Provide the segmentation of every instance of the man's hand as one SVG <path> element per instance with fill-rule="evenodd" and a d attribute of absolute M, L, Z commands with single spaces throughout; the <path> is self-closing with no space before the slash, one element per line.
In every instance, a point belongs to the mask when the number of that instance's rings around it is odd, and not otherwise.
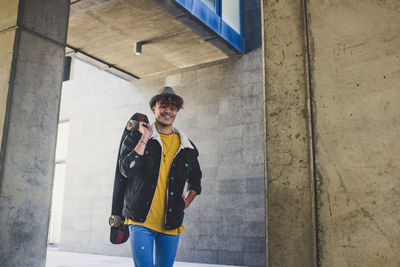
<path fill-rule="evenodd" d="M 139 125 L 139 131 L 142 135 L 142 136 L 141 140 L 147 143 L 148 139 L 151 137 L 152 133 L 152 129 L 150 125 L 151 124 L 149 124 L 145 122 L 140 122 Z"/>
<path fill-rule="evenodd" d="M 148 141 L 152 134 L 152 130 L 151 125 L 145 122 L 140 122 L 139 125 L 139 131 L 142 135 L 139 141 L 134 149 L 139 155 L 143 155 Z M 130 169 L 131 168 L 135 165 L 135 161 L 132 161 L 130 165 Z"/>
<path fill-rule="evenodd" d="M 189 190 L 186 195 L 186 197 L 183 193 L 182 196 L 182 197 L 185 202 L 185 209 L 189 207 L 191 203 L 194 199 L 196 195 L 196 191 L 192 190 Z"/>

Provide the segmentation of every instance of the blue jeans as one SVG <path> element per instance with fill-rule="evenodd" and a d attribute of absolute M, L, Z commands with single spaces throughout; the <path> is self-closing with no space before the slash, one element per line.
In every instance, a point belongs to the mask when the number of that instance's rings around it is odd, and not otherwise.
<path fill-rule="evenodd" d="M 179 235 L 168 235 L 160 233 L 140 225 L 129 225 L 130 239 L 132 254 L 135 266 L 136 267 L 173 267 L 173 265 L 178 247 Z M 155 266 L 153 260 L 153 253 L 154 243 L 155 245 Z"/>

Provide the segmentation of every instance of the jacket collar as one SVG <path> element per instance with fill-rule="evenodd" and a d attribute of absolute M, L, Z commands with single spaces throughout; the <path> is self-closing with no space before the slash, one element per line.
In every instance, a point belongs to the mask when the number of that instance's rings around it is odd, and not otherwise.
<path fill-rule="evenodd" d="M 191 143 L 185 134 L 177 128 L 173 127 L 173 132 L 178 134 L 180 138 L 180 148 L 185 148 L 194 149 L 193 145 Z M 162 143 L 161 138 L 156 128 L 155 123 L 153 123 L 151 124 L 152 130 L 152 134 L 150 138 L 150 139 L 153 138 L 157 140 L 160 144 L 162 147 Z"/>

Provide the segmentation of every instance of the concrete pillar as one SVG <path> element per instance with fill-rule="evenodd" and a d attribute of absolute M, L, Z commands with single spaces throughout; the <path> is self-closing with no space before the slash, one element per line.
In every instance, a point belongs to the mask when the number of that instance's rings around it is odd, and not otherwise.
<path fill-rule="evenodd" d="M 308 80 L 306 27 L 303 1 L 276 1 L 264 0 L 262 4 L 264 84 L 265 90 L 264 98 L 266 137 L 266 179 L 267 235 L 267 266 L 303 266 L 308 267 L 316 265 L 316 251 L 314 193 L 314 182 L 312 166 L 312 152 L 310 114 L 310 102 Z"/>
<path fill-rule="evenodd" d="M 316 178 L 319 185 L 317 193 L 320 266 L 332 267 L 361 266 L 375 266 L 396 267 L 400 266 L 400 168 L 399 164 L 400 152 L 400 25 L 400 0 L 345 1 L 308 0 L 308 7 L 312 64 L 310 69 L 314 102 L 313 109 L 313 121 L 315 136 L 315 146 Z"/>
<path fill-rule="evenodd" d="M 0 133 L 1 142 L 0 165 L 0 261 L 3 266 L 45 266 L 48 224 L 50 207 L 56 137 L 63 70 L 63 64 L 70 2 L 66 0 L 43 1 L 39 0 L 1 0 L 0 5 Z"/>
<path fill-rule="evenodd" d="M 400 266 L 399 247 L 400 204 L 399 189 L 399 167 L 397 163 L 400 156 L 399 128 L 400 78 L 400 30 L 399 1 L 393 0 L 383 1 L 326 1 L 322 0 L 290 1 L 265 1 L 263 5 L 263 27 L 266 134 L 267 172 L 268 266 L 315 266 L 318 260 L 318 266 Z M 314 197 L 314 186 L 318 189 Z M 312 98 L 312 113 L 310 104 Z"/>

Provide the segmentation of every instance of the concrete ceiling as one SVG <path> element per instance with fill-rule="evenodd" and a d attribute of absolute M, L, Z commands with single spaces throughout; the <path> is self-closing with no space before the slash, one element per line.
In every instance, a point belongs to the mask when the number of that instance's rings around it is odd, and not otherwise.
<path fill-rule="evenodd" d="M 164 72 L 188 67 L 227 58 L 226 54 L 211 44 L 205 41 L 151 0 L 72 0 L 67 41 L 68 45 L 102 61 L 141 78 Z M 151 41 L 143 46 L 142 55 L 134 55 L 134 42 Z M 72 50 L 67 49 L 67 53 Z"/>

